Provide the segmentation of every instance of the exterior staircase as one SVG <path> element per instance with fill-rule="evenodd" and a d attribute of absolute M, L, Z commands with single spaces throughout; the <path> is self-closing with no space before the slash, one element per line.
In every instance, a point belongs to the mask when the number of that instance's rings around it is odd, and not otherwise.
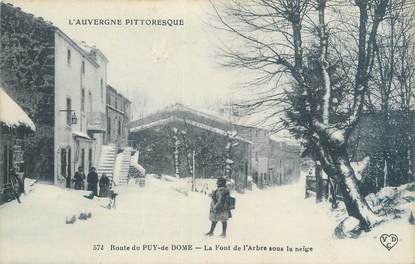
<path fill-rule="evenodd" d="M 99 164 L 97 170 L 98 175 L 101 176 L 103 172 L 107 175 L 112 185 L 112 181 L 113 183 L 114 170 L 116 155 L 116 149 L 115 145 L 103 145 L 100 159 Z"/>
<path fill-rule="evenodd" d="M 123 185 L 129 184 L 128 183 L 128 175 L 130 166 L 131 158 L 131 154 L 133 150 L 133 148 L 129 147 L 125 147 L 125 148 L 122 153 L 118 154 L 116 160 L 115 172 L 114 170 L 116 184 Z"/>

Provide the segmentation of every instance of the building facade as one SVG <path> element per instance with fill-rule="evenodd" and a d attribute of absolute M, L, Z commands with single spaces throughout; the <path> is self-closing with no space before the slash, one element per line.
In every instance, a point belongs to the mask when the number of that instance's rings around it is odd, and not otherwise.
<path fill-rule="evenodd" d="M 270 140 L 271 150 L 270 155 L 270 159 L 268 169 L 268 175 L 267 179 L 266 184 L 274 184 L 280 185 L 285 184 L 289 184 L 299 179 L 301 171 L 301 157 L 300 159 L 301 150 L 300 146 L 297 144 L 286 140 L 275 138 L 271 135 Z"/>
<path fill-rule="evenodd" d="M 25 154 L 25 175 L 65 185 L 78 167 L 82 166 L 87 173 L 88 168 L 97 164 L 104 139 L 106 125 L 105 110 L 106 105 L 107 59 L 97 48 L 88 46 L 84 43 L 76 43 L 63 32 L 52 24 L 31 14 L 24 12 L 19 8 L 9 4 L 1 3 L 0 14 L 1 18 L 0 83 L 8 94 L 26 111 L 37 127 L 36 133 L 24 140 L 28 150 Z"/>
<path fill-rule="evenodd" d="M 107 58 L 95 47 L 90 47 L 83 42 L 79 43 L 75 42 L 59 30 L 55 30 L 55 135 L 54 140 L 55 174 L 55 183 L 66 184 L 67 176 L 71 177 L 78 167 L 82 167 L 85 173 L 98 164 L 104 139 L 106 123 L 105 114 L 105 106 L 107 75 Z"/>
<path fill-rule="evenodd" d="M 250 174 L 253 178 L 256 182 L 258 179 L 265 178 L 268 173 L 269 163 L 269 158 L 271 150 L 271 147 L 269 143 L 269 131 L 262 129 L 254 127 L 244 126 L 236 126 L 238 133 L 243 137 L 248 139 L 253 142 L 249 151 L 248 155 L 250 159 L 250 169 L 249 167 Z"/>
<path fill-rule="evenodd" d="M 106 85 L 106 127 L 105 144 L 115 144 L 119 148 L 124 148 L 128 143 L 128 125 L 130 121 L 131 117 L 131 101 L 124 96 L 120 93 L 113 87 L 110 85 Z"/>
<path fill-rule="evenodd" d="M 7 95 L 0 86 L 0 204 L 15 195 L 14 191 L 17 189 L 17 179 L 23 179 L 24 173 L 23 169 L 25 165 L 24 156 L 25 147 L 23 143 L 24 139 L 28 134 L 33 133 L 36 129 L 32 121 L 16 102 Z"/>
<path fill-rule="evenodd" d="M 259 186 L 288 184 L 296 180 L 300 175 L 300 146 L 294 143 L 290 143 L 289 141 L 277 139 L 272 136 L 270 131 L 266 129 L 251 126 L 239 125 L 235 125 L 238 134 L 252 142 L 248 155 L 250 160 L 249 172 L 252 177 L 254 182 Z"/>

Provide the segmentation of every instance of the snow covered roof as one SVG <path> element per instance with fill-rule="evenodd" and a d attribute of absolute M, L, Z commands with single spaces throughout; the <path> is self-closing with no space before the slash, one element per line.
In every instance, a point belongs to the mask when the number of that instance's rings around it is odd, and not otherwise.
<path fill-rule="evenodd" d="M 77 131 L 73 131 L 72 133 L 74 137 L 78 137 L 86 139 L 90 139 L 88 140 L 92 139 L 86 134 L 82 132 Z"/>
<path fill-rule="evenodd" d="M 209 119 L 221 122 L 229 123 L 231 121 L 230 120 L 220 116 L 218 114 L 211 111 L 205 110 L 198 110 L 184 105 L 180 103 L 176 103 L 176 104 L 168 106 L 156 112 L 156 113 L 165 112 L 183 111 L 190 112 L 196 115 Z"/>
<path fill-rule="evenodd" d="M 85 41 L 74 41 L 87 53 L 91 53 L 89 52 L 93 51 L 94 48 L 93 47 L 88 45 Z"/>
<path fill-rule="evenodd" d="M 162 119 L 158 120 L 148 123 L 142 125 L 136 126 L 130 129 L 131 132 L 135 132 L 147 129 L 153 127 L 163 125 L 172 122 L 182 122 L 211 132 L 224 136 L 228 136 L 228 134 L 225 130 L 192 120 L 184 120 L 184 119 L 173 116 L 172 116 L 165 119 Z M 243 142 L 250 144 L 253 144 L 253 142 L 239 136 L 235 136 L 236 139 Z"/>
<path fill-rule="evenodd" d="M 156 112 L 150 114 L 140 119 L 136 120 L 130 122 L 130 127 L 133 128 L 140 127 L 144 125 L 152 123 L 156 121 L 163 120 L 173 116 L 179 117 L 186 120 L 196 120 L 199 122 L 207 124 L 213 127 L 217 127 L 226 130 L 232 130 L 232 123 L 231 121 L 216 115 L 202 111 L 191 108 L 177 102 L 176 104 L 166 107 Z"/>
<path fill-rule="evenodd" d="M 35 126 L 33 122 L 20 106 L 5 92 L 1 86 L 0 89 L 0 122 L 5 125 L 9 127 L 13 128 L 21 126 L 25 126 L 29 128 L 34 131 L 36 130 Z"/>
<path fill-rule="evenodd" d="M 76 44 L 85 52 L 91 56 L 92 56 L 94 60 L 95 54 L 99 54 L 107 63 L 108 61 L 107 57 L 95 46 L 96 45 L 92 46 L 88 45 L 85 41 L 75 41 Z"/>

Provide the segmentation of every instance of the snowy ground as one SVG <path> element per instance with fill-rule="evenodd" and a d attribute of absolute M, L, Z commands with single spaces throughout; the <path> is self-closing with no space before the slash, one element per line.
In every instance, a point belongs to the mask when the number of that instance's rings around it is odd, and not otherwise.
<path fill-rule="evenodd" d="M 210 198 L 202 193 L 190 193 L 188 180 L 177 181 L 173 178 L 159 179 L 148 177 L 146 187 L 139 188 L 136 184 L 117 188 L 119 195 L 116 209 L 109 210 L 103 207 L 108 203 L 108 199 L 99 199 L 89 200 L 83 197 L 79 191 L 61 189 L 57 187 L 37 184 L 35 188 L 23 198 L 20 205 L 15 200 L 0 207 L 0 263 L 223 263 L 226 258 L 227 263 L 414 263 L 415 257 L 414 226 L 408 224 L 407 218 L 394 221 L 382 225 L 356 239 L 334 239 L 332 235 L 338 220 L 335 213 L 331 212 L 327 203 L 316 205 L 312 199 L 304 199 L 303 181 L 295 185 L 250 191 L 245 194 L 233 194 L 237 200 L 236 208 L 228 225 L 228 237 L 224 239 L 219 237 L 221 227 L 219 224 L 214 237 L 204 237 L 209 227 L 208 215 Z M 390 252 L 379 243 L 379 236 L 383 233 L 395 233 L 399 238 L 399 242 Z M 92 218 L 85 220 L 78 220 L 72 225 L 65 224 L 65 217 L 82 212 L 92 212 Z M 144 244 L 149 245 L 168 246 L 168 251 L 153 251 L 143 250 Z M 193 251 L 172 251 L 172 245 L 193 245 Z M 243 251 L 243 245 L 267 247 L 267 251 Z M 216 244 L 224 248 L 230 246 L 231 251 L 203 250 L 205 246 L 215 249 Z M 129 251 L 124 250 L 112 251 L 111 244 L 118 247 L 129 246 Z M 295 252 L 295 248 L 304 248 L 313 248 L 307 252 Z M 103 245 L 104 250 L 93 250 L 94 245 Z M 269 251 L 269 247 L 282 248 L 283 251 Z M 232 251 L 235 246 L 240 246 L 242 251 Z M 141 250 L 131 250 L 134 245 L 139 246 Z M 287 246 L 293 248 L 293 252 L 287 252 Z M 207 181 L 200 185 L 212 185 Z"/>

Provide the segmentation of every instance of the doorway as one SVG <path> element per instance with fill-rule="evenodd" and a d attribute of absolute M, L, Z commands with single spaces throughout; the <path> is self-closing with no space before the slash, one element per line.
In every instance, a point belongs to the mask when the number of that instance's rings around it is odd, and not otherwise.
<path fill-rule="evenodd" d="M 11 177 L 10 173 L 13 168 L 13 154 L 12 147 L 9 145 L 4 145 L 3 148 L 4 149 L 2 154 L 3 156 L 3 179 L 0 179 L 2 186 L 0 187 L 2 187 L 6 184 L 10 183 Z"/>
<path fill-rule="evenodd" d="M 90 171 L 93 166 L 92 155 L 92 148 L 90 148 L 88 154 L 88 163 L 89 167 L 88 165 L 89 171 Z"/>

